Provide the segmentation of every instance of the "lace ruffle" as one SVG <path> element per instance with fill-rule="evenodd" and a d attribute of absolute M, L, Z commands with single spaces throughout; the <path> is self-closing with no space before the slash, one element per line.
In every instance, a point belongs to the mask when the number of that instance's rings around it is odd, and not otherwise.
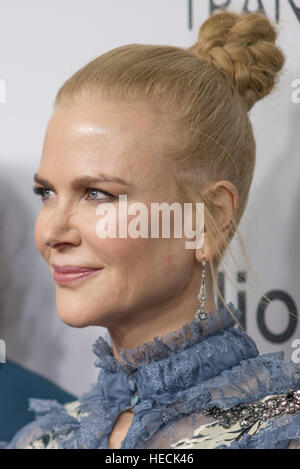
<path fill-rule="evenodd" d="M 94 363 L 96 367 L 105 368 L 115 371 L 122 369 L 131 372 L 140 367 L 153 362 L 172 356 L 176 352 L 187 349 L 205 338 L 215 334 L 218 330 L 230 328 L 236 324 L 235 318 L 239 322 L 243 313 L 231 302 L 224 306 L 209 316 L 207 320 L 199 323 L 192 321 L 176 331 L 171 332 L 161 337 L 156 337 L 151 341 L 143 344 L 132 349 L 121 349 L 120 354 L 121 362 L 113 356 L 112 348 L 104 338 L 100 336 L 93 345 L 93 350 L 98 359 Z M 229 313 L 228 309 L 233 313 Z"/>

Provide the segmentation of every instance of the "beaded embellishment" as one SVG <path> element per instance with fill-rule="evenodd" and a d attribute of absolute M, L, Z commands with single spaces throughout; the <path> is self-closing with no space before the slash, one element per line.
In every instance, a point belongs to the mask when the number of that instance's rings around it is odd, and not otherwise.
<path fill-rule="evenodd" d="M 300 390 L 289 389 L 288 393 L 271 396 L 268 396 L 264 399 L 248 404 L 239 404 L 227 410 L 222 410 L 214 406 L 214 407 L 202 411 L 205 416 L 213 416 L 219 424 L 226 428 L 228 428 L 238 422 L 244 428 L 252 425 L 260 420 L 266 421 L 270 418 L 283 415 L 284 414 L 294 414 L 300 410 Z"/>

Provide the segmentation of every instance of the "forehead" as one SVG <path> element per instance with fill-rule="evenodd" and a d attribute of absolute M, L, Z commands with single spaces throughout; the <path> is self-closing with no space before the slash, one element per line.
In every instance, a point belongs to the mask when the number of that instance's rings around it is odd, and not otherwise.
<path fill-rule="evenodd" d="M 100 101 L 96 104 L 89 102 L 77 103 L 69 107 L 59 105 L 55 108 L 47 126 L 40 168 L 47 168 L 50 172 L 52 168 L 57 168 L 58 159 L 60 167 L 70 170 L 70 165 L 75 170 L 101 170 L 105 169 L 110 173 L 128 179 L 128 172 L 133 178 L 138 177 L 161 174 L 163 162 L 162 158 L 164 139 L 160 114 L 147 104 L 143 103 L 114 102 Z"/>

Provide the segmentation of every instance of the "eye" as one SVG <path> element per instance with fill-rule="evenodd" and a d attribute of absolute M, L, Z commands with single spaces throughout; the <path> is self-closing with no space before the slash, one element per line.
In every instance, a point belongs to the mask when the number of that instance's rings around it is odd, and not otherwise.
<path fill-rule="evenodd" d="M 49 199 L 45 199 L 45 191 L 51 191 L 51 189 L 49 189 L 37 186 L 34 186 L 33 189 L 34 194 L 35 194 L 39 195 L 42 199 L 42 201 L 47 200 Z"/>
<path fill-rule="evenodd" d="M 93 198 L 87 200 L 94 200 L 98 201 L 102 199 L 109 198 L 114 198 L 114 196 L 108 192 L 93 188 L 89 188 L 88 190 L 87 188 L 87 192 L 92 194 L 93 193 L 101 193 L 105 195 L 107 197 Z"/>

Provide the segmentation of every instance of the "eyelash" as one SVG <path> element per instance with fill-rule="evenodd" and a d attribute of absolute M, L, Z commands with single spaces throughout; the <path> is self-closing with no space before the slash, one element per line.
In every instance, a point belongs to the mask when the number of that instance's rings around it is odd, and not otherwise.
<path fill-rule="evenodd" d="M 52 190 L 50 189 L 37 186 L 34 186 L 33 189 L 34 194 L 40 196 L 42 201 L 48 200 L 50 199 L 43 199 L 45 191 Z M 99 189 L 93 188 L 87 188 L 86 192 L 94 192 L 92 191 L 100 192 L 106 195 L 110 198 L 115 198 L 115 196 L 105 191 Z M 103 199 L 90 199 L 90 200 L 98 202 Z"/>

